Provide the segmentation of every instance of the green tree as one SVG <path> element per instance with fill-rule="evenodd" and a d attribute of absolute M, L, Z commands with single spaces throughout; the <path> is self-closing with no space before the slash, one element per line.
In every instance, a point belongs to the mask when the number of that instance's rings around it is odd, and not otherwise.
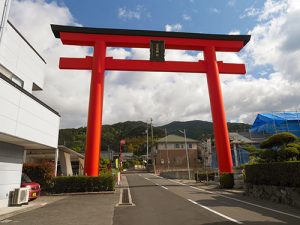
<path fill-rule="evenodd" d="M 281 133 L 275 134 L 270 137 L 266 140 L 261 143 L 260 146 L 262 148 L 273 148 L 278 149 L 282 147 L 282 146 L 286 146 L 287 144 L 292 143 L 298 140 L 297 136 L 294 135 L 294 134 L 287 132 L 283 132 Z"/>

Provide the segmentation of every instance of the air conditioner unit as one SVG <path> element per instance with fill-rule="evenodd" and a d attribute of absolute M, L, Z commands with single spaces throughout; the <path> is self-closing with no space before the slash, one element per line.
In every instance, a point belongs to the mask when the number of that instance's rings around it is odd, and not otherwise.
<path fill-rule="evenodd" d="M 29 199 L 29 189 L 27 188 L 16 188 L 13 193 L 11 205 L 19 205 L 28 203 Z"/>

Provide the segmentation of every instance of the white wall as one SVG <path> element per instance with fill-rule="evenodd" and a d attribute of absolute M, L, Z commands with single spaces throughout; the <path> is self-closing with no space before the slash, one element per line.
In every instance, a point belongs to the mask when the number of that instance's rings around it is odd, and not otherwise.
<path fill-rule="evenodd" d="M 2 39 L 0 45 L 0 64 L 17 76 L 24 81 L 24 89 L 31 93 L 32 93 L 32 88 L 33 82 L 41 88 L 43 88 L 44 82 L 44 75 L 45 63 L 38 55 L 12 27 L 8 22 L 3 34 Z"/>
<path fill-rule="evenodd" d="M 3 32 L 3 31 L 6 27 L 7 23 L 6 23 L 7 21 L 11 0 L 0 0 L 0 42 L 1 44 L 1 39 Z"/>
<path fill-rule="evenodd" d="M 9 192 L 14 190 L 16 188 L 20 188 L 22 170 L 23 154 L 24 152 L 23 148 L 18 146 L 0 142 L 0 208 L 8 206 Z"/>
<path fill-rule="evenodd" d="M 2 133 L 39 143 L 50 147 L 57 148 L 59 127 L 60 117 L 19 90 L 0 78 L 0 133 Z"/>
<path fill-rule="evenodd" d="M 178 149 L 185 149 L 185 143 L 168 143 L 167 146 L 168 149 L 173 149 L 171 150 Z M 191 143 L 187 142 L 188 148 L 189 149 L 197 149 L 197 144 L 195 143 Z M 158 145 L 158 149 L 161 150 L 167 149 L 166 148 L 166 144 L 164 143 L 159 143 Z M 176 144 L 179 144 L 179 148 L 176 148 Z M 189 148 L 189 144 L 192 144 L 192 148 Z"/>

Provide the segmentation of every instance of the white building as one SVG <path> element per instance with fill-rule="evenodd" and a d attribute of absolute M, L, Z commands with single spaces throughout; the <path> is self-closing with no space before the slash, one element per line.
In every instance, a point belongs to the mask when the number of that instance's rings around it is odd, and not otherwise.
<path fill-rule="evenodd" d="M 9 193 L 20 186 L 23 160 L 27 150 L 40 149 L 51 149 L 55 150 L 57 148 L 60 117 L 57 112 L 32 95 L 33 91 L 42 90 L 44 83 L 44 71 L 46 62 L 34 48 L 18 30 L 7 20 L 10 4 L 10 0 L 2 0 L 0 3 L 0 83 L 0 208 L 8 206 L 8 201 Z"/>

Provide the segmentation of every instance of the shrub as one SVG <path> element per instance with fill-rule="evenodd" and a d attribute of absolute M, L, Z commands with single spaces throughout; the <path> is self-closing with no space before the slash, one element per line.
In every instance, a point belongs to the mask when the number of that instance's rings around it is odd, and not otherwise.
<path fill-rule="evenodd" d="M 247 183 L 259 185 L 272 185 L 276 186 L 295 187 L 300 187 L 300 162 L 299 161 L 295 162 L 285 162 L 267 163 L 261 164 L 245 165 L 245 182 Z"/>
<path fill-rule="evenodd" d="M 287 161 L 290 160 L 296 160 L 299 154 L 299 150 L 298 152 L 297 148 L 293 147 L 286 147 L 286 148 L 279 151 L 278 154 L 280 159 L 284 161 L 287 160 Z"/>
<path fill-rule="evenodd" d="M 259 153 L 259 157 L 265 162 L 273 162 L 277 161 L 277 151 L 275 151 L 271 149 L 266 149 L 268 150 L 261 150 Z"/>
<path fill-rule="evenodd" d="M 220 177 L 220 188 L 233 188 L 234 184 L 234 177 L 232 173 L 222 173 Z"/>
<path fill-rule="evenodd" d="M 261 148 L 265 148 L 280 147 L 280 146 L 288 144 L 294 142 L 298 140 L 297 136 L 294 135 L 294 134 L 287 132 L 283 132 L 281 133 L 275 134 L 270 137 L 266 140 L 261 143 L 260 146 Z"/>
<path fill-rule="evenodd" d="M 107 175 L 101 175 L 97 177 L 79 176 L 74 176 L 56 177 L 53 179 L 54 183 L 52 190 L 53 193 L 62 193 L 83 192 L 94 192 L 109 191 L 113 191 L 115 182 L 114 176 L 106 174 Z"/>
<path fill-rule="evenodd" d="M 45 191 L 47 191 L 51 188 L 52 182 L 52 180 L 54 176 L 55 167 L 54 163 L 45 161 L 39 164 L 35 163 L 28 163 L 23 165 L 23 172 L 25 173 L 30 177 L 33 182 L 36 182 L 40 184 L 42 189 Z"/>
<path fill-rule="evenodd" d="M 198 181 L 205 181 L 207 180 L 207 176 L 208 176 L 208 180 L 212 180 L 213 182 L 215 175 L 215 173 L 213 172 L 204 173 L 206 172 L 200 172 L 202 173 L 195 173 L 195 180 Z"/>

